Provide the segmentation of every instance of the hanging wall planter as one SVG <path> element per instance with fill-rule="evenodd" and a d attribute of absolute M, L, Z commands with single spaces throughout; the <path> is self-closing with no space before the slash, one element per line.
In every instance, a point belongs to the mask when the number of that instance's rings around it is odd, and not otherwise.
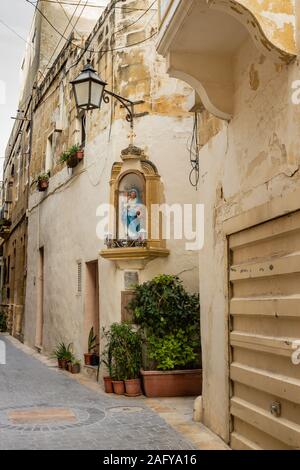
<path fill-rule="evenodd" d="M 39 175 L 37 179 L 37 188 L 39 192 L 44 192 L 48 189 L 49 185 L 49 175 L 48 173 L 44 173 L 40 175 Z"/>
<path fill-rule="evenodd" d="M 77 151 L 76 156 L 77 154 L 77 159 L 79 162 L 83 160 L 84 158 L 84 151 L 85 150 L 81 149 Z"/>
<path fill-rule="evenodd" d="M 76 154 L 71 154 L 73 155 L 70 155 L 67 161 L 67 164 L 68 168 L 72 168 L 72 169 L 76 167 L 78 164 L 78 159 Z"/>
<path fill-rule="evenodd" d="M 78 164 L 79 162 L 83 160 L 84 156 L 84 152 L 82 148 L 78 145 L 74 145 L 68 150 L 62 153 L 60 158 L 60 162 L 61 164 L 66 163 L 69 169 L 70 168 L 75 168 Z"/>

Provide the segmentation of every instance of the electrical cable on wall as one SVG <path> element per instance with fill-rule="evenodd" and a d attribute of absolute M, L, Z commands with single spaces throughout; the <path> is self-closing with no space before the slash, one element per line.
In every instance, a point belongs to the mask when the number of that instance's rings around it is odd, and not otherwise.
<path fill-rule="evenodd" d="M 199 164 L 200 156 L 199 127 L 199 120 L 198 112 L 194 112 L 194 116 L 193 131 L 191 141 L 189 148 L 190 161 L 192 168 L 189 175 L 189 180 L 191 185 L 197 189 L 199 184 L 200 174 L 200 168 Z"/>

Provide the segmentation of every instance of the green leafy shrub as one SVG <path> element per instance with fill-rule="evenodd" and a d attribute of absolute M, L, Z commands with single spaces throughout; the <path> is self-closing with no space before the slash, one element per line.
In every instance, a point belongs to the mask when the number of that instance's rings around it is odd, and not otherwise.
<path fill-rule="evenodd" d="M 185 330 L 180 329 L 161 338 L 154 335 L 147 338 L 148 350 L 149 359 L 155 361 L 157 370 L 174 370 L 182 367 L 186 367 L 190 364 L 192 368 L 198 358 L 198 351 L 197 353 L 198 343 L 197 339 L 192 339 L 190 333 L 194 333 L 186 328 Z"/>
<path fill-rule="evenodd" d="M 4 333 L 5 332 L 7 331 L 7 321 L 6 314 L 2 311 L 0 311 L 0 332 Z"/>
<path fill-rule="evenodd" d="M 199 366 L 201 353 L 200 332 L 200 314 L 199 295 L 187 293 L 178 277 L 169 275 L 161 275 L 148 282 L 136 287 L 136 296 L 127 307 L 134 312 L 134 320 L 143 329 L 146 345 L 146 364 L 149 359 L 154 362 L 154 367 L 160 370 L 173 370 L 177 368 L 191 368 Z"/>
<path fill-rule="evenodd" d="M 200 309 L 199 302 L 199 296 L 195 294 L 189 294 L 184 288 L 179 278 L 171 275 L 161 275 L 156 277 L 152 280 L 136 287 L 136 296 L 128 306 L 134 313 L 135 319 L 141 327 L 155 331 L 157 335 L 164 335 L 188 324 L 199 324 L 199 313 Z"/>
<path fill-rule="evenodd" d="M 142 362 L 142 340 L 139 332 L 134 331 L 133 326 L 127 323 L 114 323 L 109 330 L 103 329 L 103 335 L 106 340 L 106 347 L 102 354 L 102 361 L 107 367 L 111 377 L 115 380 L 126 380 L 138 378 Z"/>

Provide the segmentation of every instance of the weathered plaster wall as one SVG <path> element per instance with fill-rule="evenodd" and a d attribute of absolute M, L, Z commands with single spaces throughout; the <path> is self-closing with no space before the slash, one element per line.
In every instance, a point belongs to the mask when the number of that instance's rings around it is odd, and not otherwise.
<path fill-rule="evenodd" d="M 299 184 L 299 132 L 300 107 L 292 103 L 292 82 L 300 77 L 299 61 L 287 66 L 279 66 L 259 53 L 250 39 L 240 48 L 235 58 L 235 80 L 234 117 L 228 124 L 224 122 L 221 131 L 200 152 L 201 177 L 200 200 L 205 204 L 206 218 L 205 234 L 206 238 L 205 246 L 200 255 L 200 287 L 204 373 L 204 422 L 227 440 L 229 429 L 228 372 L 228 319 L 227 250 L 226 234 L 223 229 L 223 222 L 254 208 L 259 212 L 261 205 L 275 198 L 293 191 Z M 210 264 L 209 274 L 202 268 L 204 260 L 209 260 Z"/>
<path fill-rule="evenodd" d="M 251 11 L 258 20 L 260 25 L 268 39 L 278 47 L 283 50 L 288 51 L 294 54 L 296 50 L 295 43 L 295 0 L 276 0 L 275 2 L 272 0 L 237 0 L 237 3 L 241 4 Z"/>
<path fill-rule="evenodd" d="M 76 295 L 77 283 L 77 261 L 81 259 L 83 263 L 99 259 L 99 251 L 105 246 L 96 236 L 96 226 L 99 220 L 96 216 L 97 207 L 103 202 L 109 202 L 109 182 L 111 167 L 115 160 L 119 160 L 120 151 L 127 145 L 126 127 L 119 122 L 113 127 L 111 144 L 107 140 L 107 132 L 91 145 L 86 152 L 84 168 L 76 170 L 77 175 L 70 176 L 65 169 L 52 178 L 47 198 L 34 193 L 30 198 L 29 237 L 28 253 L 30 258 L 27 283 L 26 326 L 26 342 L 33 344 L 35 335 L 36 296 L 36 271 L 38 248 L 45 247 L 45 304 L 44 349 L 49 352 L 61 337 L 74 343 L 77 353 L 81 355 L 87 338 L 81 338 L 84 316 L 84 296 Z M 189 119 L 178 120 L 178 134 L 174 133 L 175 118 L 151 116 L 143 119 L 137 128 L 138 142 L 146 148 L 151 159 L 158 167 L 164 184 L 166 200 L 170 205 L 179 201 L 189 203 L 193 202 L 197 196 L 190 188 L 182 189 L 183 177 L 188 175 L 189 165 L 186 150 L 186 137 L 190 131 L 193 122 Z M 194 252 L 186 252 L 184 242 L 171 241 L 167 244 L 171 252 L 168 259 L 152 261 L 140 275 L 140 281 L 148 280 L 158 273 L 166 273 L 179 274 L 190 291 L 197 292 L 199 287 L 198 278 L 198 261 Z M 100 318 L 101 326 L 120 320 L 121 310 L 121 292 L 124 288 L 123 273 L 111 262 L 100 259 L 99 263 L 100 275 Z M 42 199 L 45 199 L 38 207 L 34 206 Z M 176 165 L 169 171 L 176 157 Z"/>

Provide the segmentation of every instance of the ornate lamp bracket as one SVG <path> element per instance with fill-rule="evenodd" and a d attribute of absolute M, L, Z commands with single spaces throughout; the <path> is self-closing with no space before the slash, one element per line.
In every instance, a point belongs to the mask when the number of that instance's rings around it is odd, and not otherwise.
<path fill-rule="evenodd" d="M 145 116 L 149 114 L 148 112 L 139 113 L 135 113 L 135 106 L 137 105 L 144 104 L 143 100 L 136 101 L 134 102 L 114 93 L 110 91 L 106 90 L 105 89 L 103 96 L 103 100 L 107 105 L 110 101 L 110 96 L 112 97 L 121 103 L 122 108 L 125 108 L 127 112 L 126 119 L 130 124 L 132 129 L 133 129 L 134 125 L 134 119 L 137 118 Z"/>

